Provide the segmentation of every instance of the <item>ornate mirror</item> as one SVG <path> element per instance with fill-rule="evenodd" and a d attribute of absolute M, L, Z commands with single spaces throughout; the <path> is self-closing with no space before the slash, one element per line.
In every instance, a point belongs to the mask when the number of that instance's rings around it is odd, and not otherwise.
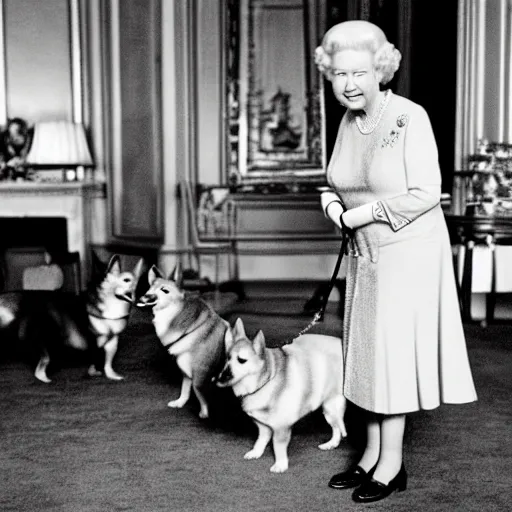
<path fill-rule="evenodd" d="M 325 0 L 229 0 L 227 10 L 227 96 L 228 170 L 230 183 L 243 185 L 267 183 L 297 184 L 303 182 L 323 183 L 325 170 L 325 151 L 323 93 L 323 80 L 315 66 L 313 56 L 325 30 Z"/>

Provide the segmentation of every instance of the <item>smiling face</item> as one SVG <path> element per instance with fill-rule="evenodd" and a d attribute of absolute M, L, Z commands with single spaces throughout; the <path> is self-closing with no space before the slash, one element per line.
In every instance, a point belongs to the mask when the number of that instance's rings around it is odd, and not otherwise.
<path fill-rule="evenodd" d="M 148 277 L 150 287 L 142 297 L 137 301 L 137 306 L 142 307 L 152 307 L 156 310 L 167 308 L 173 304 L 177 304 L 184 300 L 184 291 L 180 289 L 176 281 L 169 279 L 164 279 L 161 275 L 158 270 L 153 267 L 149 270 Z"/>
<path fill-rule="evenodd" d="M 369 51 L 346 49 L 335 53 L 332 57 L 332 84 L 334 95 L 341 104 L 351 110 L 363 110 L 367 113 L 372 113 L 374 106 L 379 95 L 379 86 L 380 78 L 379 74 L 375 71 L 373 63 L 373 56 Z"/>

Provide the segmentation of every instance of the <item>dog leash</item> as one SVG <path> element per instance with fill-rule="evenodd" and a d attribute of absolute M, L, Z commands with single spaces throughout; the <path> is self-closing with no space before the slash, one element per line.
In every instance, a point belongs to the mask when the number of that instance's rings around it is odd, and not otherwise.
<path fill-rule="evenodd" d="M 336 264 L 324 297 L 323 297 L 321 305 L 317 312 L 314 314 L 313 318 L 305 328 L 300 331 L 296 338 L 306 333 L 314 326 L 323 319 L 328 300 L 333 288 L 343 260 L 343 256 L 348 253 L 349 242 L 354 237 L 354 230 L 346 226 L 341 215 L 340 217 L 340 221 L 342 228 L 342 241 Z M 293 340 L 287 343 L 292 343 Z"/>

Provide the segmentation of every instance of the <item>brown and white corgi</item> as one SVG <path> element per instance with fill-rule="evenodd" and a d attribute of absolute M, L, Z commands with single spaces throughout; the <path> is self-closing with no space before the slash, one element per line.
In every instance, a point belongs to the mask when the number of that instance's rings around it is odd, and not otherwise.
<path fill-rule="evenodd" d="M 112 380 L 120 380 L 124 378 L 113 369 L 113 361 L 118 349 L 119 336 L 127 326 L 132 306 L 135 299 L 135 293 L 138 281 L 143 271 L 144 259 L 140 258 L 132 271 L 122 271 L 119 254 L 112 256 L 106 265 L 93 253 L 93 275 L 86 292 L 86 307 L 90 328 L 95 338 L 97 347 L 103 350 L 104 357 L 102 372 L 98 363 L 90 366 L 89 373 L 92 377 L 103 372 L 106 377 Z"/>
<path fill-rule="evenodd" d="M 279 348 L 266 348 L 263 332 L 259 331 L 252 341 L 247 337 L 242 320 L 238 318 L 233 329 L 226 332 L 227 361 L 224 368 L 215 381 L 219 387 L 231 387 L 240 401 L 243 411 L 253 419 L 258 429 L 258 438 L 252 449 L 244 455 L 246 459 L 256 459 L 261 457 L 272 438 L 275 461 L 270 470 L 277 473 L 286 472 L 289 464 L 287 450 L 294 424 L 304 416 L 322 407 L 325 419 L 332 428 L 332 438 L 319 446 L 321 450 L 335 449 L 346 434 L 344 418 L 347 403 L 342 391 L 343 381 L 342 347 L 341 338 L 318 334 L 307 334 L 297 337 L 292 343 Z"/>
<path fill-rule="evenodd" d="M 182 287 L 182 277 L 181 268 L 178 264 L 168 279 L 164 278 L 160 270 L 155 266 L 151 267 L 148 273 L 149 289 L 139 300 L 137 305 L 141 307 L 152 307 L 154 329 L 161 343 L 170 355 L 176 358 L 176 362 L 182 373 L 182 384 L 179 398 L 168 402 L 170 408 L 181 408 L 189 401 L 192 388 L 200 404 L 199 416 L 206 419 L 209 415 L 208 405 L 203 390 L 211 384 L 212 379 L 222 368 L 225 357 L 224 338 L 229 325 L 204 301 L 199 296 L 187 293 Z"/>

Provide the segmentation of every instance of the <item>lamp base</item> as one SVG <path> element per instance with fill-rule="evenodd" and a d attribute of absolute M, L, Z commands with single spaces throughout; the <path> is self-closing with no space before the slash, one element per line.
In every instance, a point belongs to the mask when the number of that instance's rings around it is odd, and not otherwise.
<path fill-rule="evenodd" d="M 63 169 L 63 181 L 67 182 L 71 182 L 76 181 L 76 174 L 77 174 L 75 169 Z"/>
<path fill-rule="evenodd" d="M 84 181 L 85 177 L 85 170 L 84 166 L 76 166 L 78 167 L 64 169 L 63 180 L 67 182 L 82 181 Z"/>
<path fill-rule="evenodd" d="M 76 167 L 61 167 L 38 169 L 30 168 L 30 181 L 57 183 L 62 182 L 76 182 L 93 181 L 94 177 L 92 169 L 90 171 L 83 166 L 78 166 Z"/>

